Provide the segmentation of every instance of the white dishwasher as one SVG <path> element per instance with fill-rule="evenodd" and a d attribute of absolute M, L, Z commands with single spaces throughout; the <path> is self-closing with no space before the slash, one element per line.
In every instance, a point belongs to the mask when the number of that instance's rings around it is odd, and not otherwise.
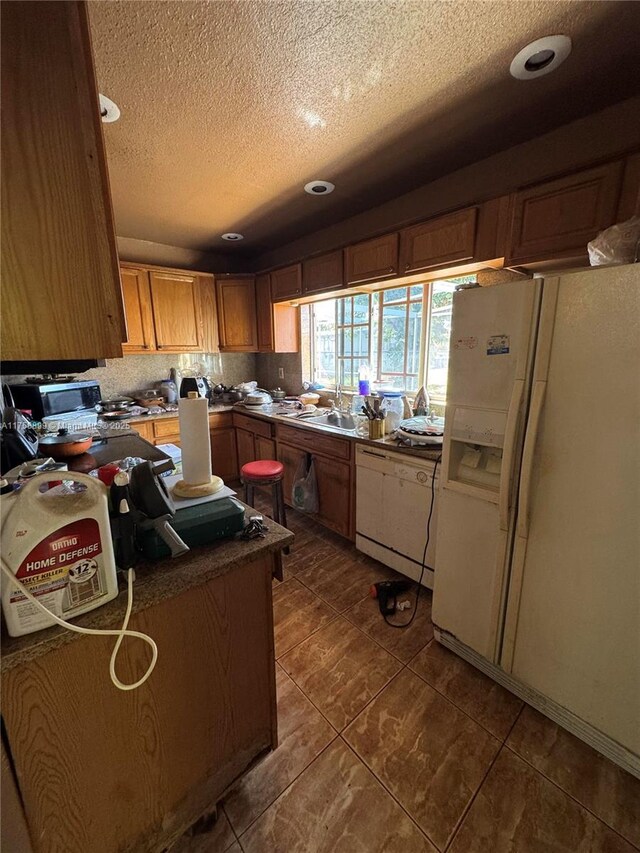
<path fill-rule="evenodd" d="M 420 578 L 427 535 L 427 526 L 432 498 L 432 487 L 436 462 L 418 457 L 377 448 L 359 443 L 356 447 L 356 548 L 416 581 Z M 422 584 L 432 589 L 436 555 L 438 476 L 436 471 L 433 499 L 434 503 L 430 524 L 429 543 L 426 554 Z"/>

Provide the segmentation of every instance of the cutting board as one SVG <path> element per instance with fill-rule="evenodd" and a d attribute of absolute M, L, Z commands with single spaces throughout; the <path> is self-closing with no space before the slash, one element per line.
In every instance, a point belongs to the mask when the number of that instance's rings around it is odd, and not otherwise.
<path fill-rule="evenodd" d="M 179 509 L 198 505 L 223 498 L 235 496 L 237 493 L 226 485 L 217 492 L 213 494 L 197 498 L 184 498 L 176 496 L 173 492 L 173 487 L 178 481 L 182 479 L 182 475 L 176 474 L 163 478 L 166 486 L 173 499 L 176 509 Z"/>

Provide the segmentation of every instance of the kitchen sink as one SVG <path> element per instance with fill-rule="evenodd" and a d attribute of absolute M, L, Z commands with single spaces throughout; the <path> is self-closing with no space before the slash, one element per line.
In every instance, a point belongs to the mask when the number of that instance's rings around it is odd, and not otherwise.
<path fill-rule="evenodd" d="M 352 414 L 338 411 L 332 411 L 322 415 L 303 418 L 304 422 L 315 424 L 323 426 L 327 426 L 347 432 L 352 432 L 355 428 L 355 423 Z"/>

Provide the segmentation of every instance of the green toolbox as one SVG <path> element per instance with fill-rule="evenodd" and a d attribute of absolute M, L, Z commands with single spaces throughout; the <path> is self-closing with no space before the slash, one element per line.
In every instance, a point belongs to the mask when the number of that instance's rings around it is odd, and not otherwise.
<path fill-rule="evenodd" d="M 189 547 L 203 546 L 221 538 L 230 537 L 244 529 L 244 505 L 232 497 L 202 503 L 177 510 L 171 524 L 175 531 Z M 152 560 L 171 556 L 169 548 L 153 529 L 145 530 L 138 528 L 138 543 L 145 557 Z"/>

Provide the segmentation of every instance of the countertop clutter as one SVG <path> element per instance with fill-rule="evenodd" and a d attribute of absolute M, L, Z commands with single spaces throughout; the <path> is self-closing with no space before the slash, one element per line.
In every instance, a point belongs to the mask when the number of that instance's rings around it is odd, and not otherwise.
<path fill-rule="evenodd" d="M 260 557 L 277 552 L 293 542 L 293 534 L 269 519 L 267 523 L 268 530 L 264 539 L 243 540 L 239 538 L 222 539 L 203 547 L 194 548 L 182 557 L 157 561 L 141 561 L 135 565 L 135 574 L 133 615 L 208 582 Z M 1 673 L 37 658 L 52 650 L 81 639 L 82 635 L 58 627 L 54 627 L 20 637 L 2 636 Z M 125 588 L 121 582 L 121 594 L 109 603 L 73 621 L 84 628 L 118 628 L 122 621 L 126 599 Z"/>

